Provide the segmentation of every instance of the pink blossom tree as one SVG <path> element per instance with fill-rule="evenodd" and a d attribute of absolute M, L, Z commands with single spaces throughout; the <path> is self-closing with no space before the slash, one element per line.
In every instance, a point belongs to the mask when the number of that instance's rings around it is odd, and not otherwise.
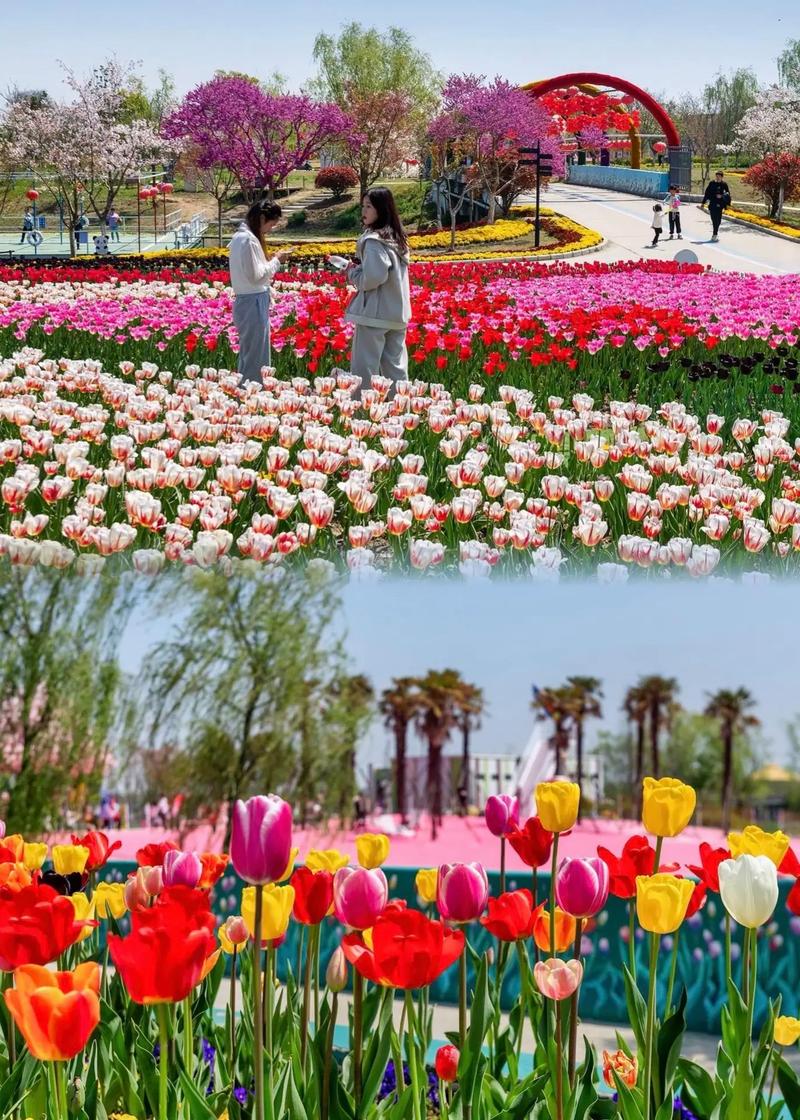
<path fill-rule="evenodd" d="M 328 144 L 354 143 L 356 131 L 350 118 L 334 104 L 315 101 L 306 95 L 272 94 L 241 76 L 218 76 L 188 92 L 179 108 L 164 121 L 163 134 L 170 139 L 181 139 L 196 149 L 198 166 L 203 170 L 219 166 L 229 169 L 235 176 L 246 198 L 252 199 L 262 188 L 272 195 L 292 171 L 300 168 Z"/>
<path fill-rule="evenodd" d="M 514 181 L 518 176 L 523 184 L 527 177 L 520 174 L 520 149 L 533 147 L 540 142 L 542 152 L 552 155 L 554 174 L 563 174 L 564 163 L 554 123 L 538 102 L 518 87 L 499 77 L 488 83 L 484 76 L 454 75 L 444 84 L 442 110 L 429 126 L 429 136 L 438 155 L 437 162 L 441 171 L 457 171 L 474 195 L 488 193 L 488 221 L 493 222 L 496 218 L 498 197 L 514 194 Z M 516 194 L 526 188 L 522 184 Z"/>

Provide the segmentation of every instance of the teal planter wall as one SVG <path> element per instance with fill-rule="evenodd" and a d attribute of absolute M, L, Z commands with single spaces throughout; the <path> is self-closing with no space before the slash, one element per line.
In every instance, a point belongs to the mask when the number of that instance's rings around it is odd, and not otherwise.
<path fill-rule="evenodd" d="M 652 197 L 663 197 L 668 191 L 670 183 L 669 171 L 660 172 L 630 169 L 626 167 L 593 165 L 589 164 L 582 165 L 572 164 L 567 168 L 567 182 L 578 185 L 589 186 Z"/>

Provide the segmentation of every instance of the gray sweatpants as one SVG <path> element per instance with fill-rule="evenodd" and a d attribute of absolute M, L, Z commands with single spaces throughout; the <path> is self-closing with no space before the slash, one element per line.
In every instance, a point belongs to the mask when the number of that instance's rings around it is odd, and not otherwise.
<path fill-rule="evenodd" d="M 365 326 L 356 324 L 352 342 L 351 372 L 362 378 L 362 387 L 369 388 L 369 379 L 377 373 L 395 382 L 408 380 L 408 355 L 406 347 L 406 331 Z"/>
<path fill-rule="evenodd" d="M 243 380 L 261 381 L 261 367 L 271 365 L 270 333 L 269 324 L 269 292 L 235 296 L 233 318 L 239 338 L 238 370 Z"/>

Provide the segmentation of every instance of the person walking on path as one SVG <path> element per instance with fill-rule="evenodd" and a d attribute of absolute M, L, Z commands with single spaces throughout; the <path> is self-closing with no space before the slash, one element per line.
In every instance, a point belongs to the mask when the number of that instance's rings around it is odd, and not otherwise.
<path fill-rule="evenodd" d="M 653 240 L 650 247 L 655 247 L 658 243 L 663 227 L 663 210 L 660 203 L 656 203 L 653 207 L 653 218 L 651 224 L 653 231 Z"/>
<path fill-rule="evenodd" d="M 701 206 L 703 211 L 707 204 L 712 223 L 712 236 L 711 241 L 716 242 L 720 239 L 718 234 L 723 212 L 731 203 L 731 193 L 722 171 L 716 171 L 714 180 L 708 183 Z"/>
<path fill-rule="evenodd" d="M 239 337 L 238 369 L 242 380 L 260 381 L 262 368 L 271 364 L 269 315 L 270 299 L 270 282 L 292 250 L 286 248 L 267 259 L 264 240 L 268 232 L 274 228 L 281 216 L 281 206 L 263 199 L 251 206 L 244 221 L 232 238 L 229 248 L 230 281 L 235 296 L 233 318 Z"/>
<path fill-rule="evenodd" d="M 26 240 L 27 234 L 34 230 L 34 222 L 32 210 L 27 208 L 23 217 L 22 234 L 19 244 L 23 244 Z"/>
<path fill-rule="evenodd" d="M 670 185 L 668 193 L 664 200 L 664 204 L 666 208 L 669 222 L 669 240 L 677 235 L 677 239 L 682 239 L 680 212 L 681 201 L 678 186 L 674 185 Z"/>
<path fill-rule="evenodd" d="M 345 318 L 356 326 L 352 343 L 351 372 L 362 378 L 362 385 L 377 373 L 397 383 L 408 378 L 408 355 L 406 345 L 406 334 L 411 315 L 408 242 L 391 190 L 379 187 L 370 189 L 362 198 L 362 222 L 365 230 L 358 241 L 355 263 L 347 269 L 347 279 L 357 291 L 347 308 Z"/>

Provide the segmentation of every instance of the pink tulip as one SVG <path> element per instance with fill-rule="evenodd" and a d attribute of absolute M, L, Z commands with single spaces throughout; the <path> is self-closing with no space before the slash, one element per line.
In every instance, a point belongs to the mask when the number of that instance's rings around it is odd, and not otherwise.
<path fill-rule="evenodd" d="M 174 851 L 167 851 L 164 856 L 163 869 L 163 884 L 168 887 L 179 885 L 196 888 L 202 875 L 203 867 L 202 862 L 194 852 Z"/>
<path fill-rule="evenodd" d="M 519 823 L 519 803 L 516 797 L 508 795 L 492 795 L 487 799 L 485 807 L 485 821 L 490 832 L 497 837 L 503 837 L 511 825 Z"/>
<path fill-rule="evenodd" d="M 157 865 L 152 867 L 142 867 L 144 887 L 152 898 L 160 894 L 164 884 L 162 866 Z"/>
<path fill-rule="evenodd" d="M 280 880 L 289 862 L 292 833 L 292 809 L 288 803 L 276 795 L 255 796 L 246 801 L 239 800 L 235 802 L 230 850 L 231 860 L 238 875 L 247 882 L 254 885 L 261 885 Z"/>
<path fill-rule="evenodd" d="M 557 872 L 555 890 L 557 903 L 562 910 L 574 917 L 584 919 L 595 915 L 606 903 L 609 892 L 609 867 L 600 857 L 579 858 L 567 857 L 562 860 Z"/>
<path fill-rule="evenodd" d="M 144 881 L 147 869 L 139 867 L 136 872 L 127 879 L 124 889 L 124 897 L 127 908 L 131 911 L 149 906 L 151 896 Z"/>
<path fill-rule="evenodd" d="M 464 923 L 477 920 L 483 912 L 487 904 L 489 893 L 489 885 L 485 869 L 479 862 L 442 864 L 438 870 L 436 899 L 439 912 L 445 920 L 457 923 Z"/>
<path fill-rule="evenodd" d="M 583 966 L 580 961 L 573 959 L 565 961 L 558 958 L 550 958 L 534 964 L 534 978 L 537 986 L 542 995 L 546 998 L 558 1001 L 571 997 L 577 990 L 582 980 L 583 974 Z"/>
<path fill-rule="evenodd" d="M 343 924 L 355 930 L 369 929 L 386 906 L 388 899 L 388 884 L 384 873 L 380 867 L 374 869 L 343 867 L 336 871 L 333 881 L 334 911 L 337 918 Z"/>
<path fill-rule="evenodd" d="M 4 821 L 0 820 L 0 839 L 4 839 L 6 832 L 6 825 Z"/>

